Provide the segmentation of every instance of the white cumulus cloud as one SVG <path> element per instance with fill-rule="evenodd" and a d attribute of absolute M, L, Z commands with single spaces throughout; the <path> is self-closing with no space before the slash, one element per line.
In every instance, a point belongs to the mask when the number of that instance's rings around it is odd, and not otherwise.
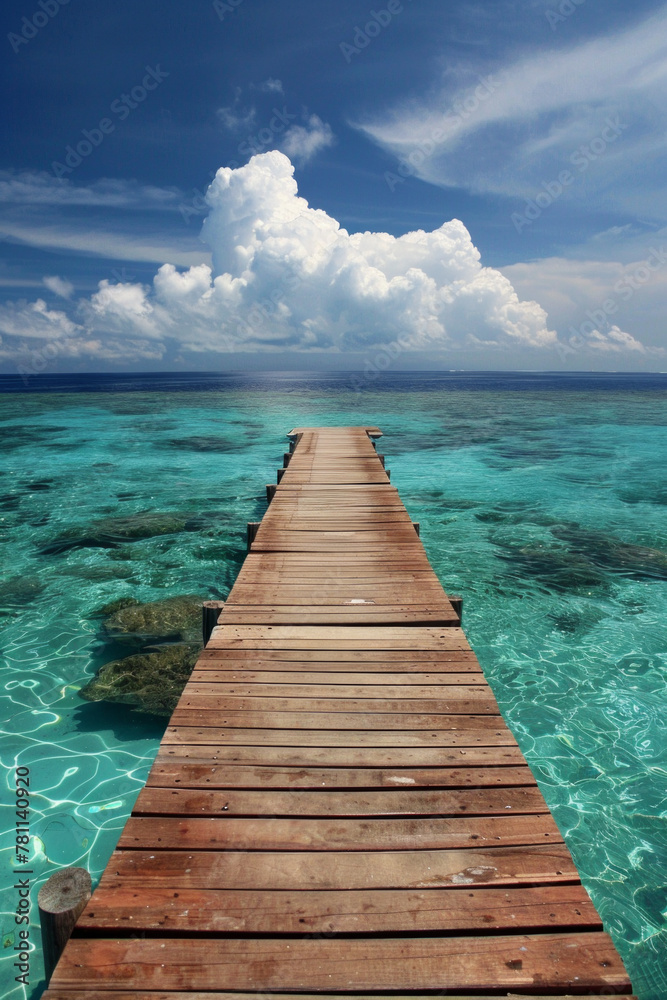
<path fill-rule="evenodd" d="M 47 341 L 65 338 L 74 338 L 84 333 L 84 328 L 69 318 L 66 313 L 59 310 L 50 310 L 43 299 L 39 298 L 31 304 L 22 299 L 15 303 L 6 303 L 0 307 L 0 331 L 12 337 L 35 339 Z"/>
<path fill-rule="evenodd" d="M 210 210 L 201 234 L 212 250 L 213 268 L 201 263 L 181 271 L 172 264 L 161 265 L 150 286 L 130 281 L 113 284 L 102 280 L 95 295 L 70 306 L 71 316 L 49 310 L 41 300 L 0 308 L 0 329 L 10 336 L 53 337 L 60 328 L 65 336 L 97 344 L 110 344 L 115 358 L 124 342 L 128 343 L 128 357 L 136 356 L 138 344 L 152 355 L 166 350 L 200 352 L 258 351 L 287 349 L 354 352 L 399 341 L 405 350 L 425 350 L 442 357 L 460 348 L 554 348 L 558 337 L 548 326 L 546 311 L 536 302 L 520 300 L 509 279 L 497 270 L 483 266 L 463 222 L 451 220 L 432 232 L 416 231 L 397 237 L 384 233 L 349 233 L 323 210 L 312 208 L 298 194 L 292 162 L 277 150 L 254 156 L 244 167 L 219 169 L 205 196 Z"/>
<path fill-rule="evenodd" d="M 645 346 L 630 334 L 621 330 L 618 326 L 614 325 L 604 333 L 596 329 L 588 336 L 587 346 L 595 350 L 607 352 L 633 351 L 644 354 L 646 350 Z"/>
<path fill-rule="evenodd" d="M 595 353 L 627 351 L 650 355 L 664 354 L 664 305 L 667 294 L 667 246 L 658 242 L 643 258 L 626 264 L 608 260 L 573 260 L 555 257 L 511 265 L 502 270 L 521 296 L 537 299 L 547 309 L 549 317 L 561 334 L 564 346 Z M 641 340 L 627 331 L 639 322 L 642 330 Z"/>

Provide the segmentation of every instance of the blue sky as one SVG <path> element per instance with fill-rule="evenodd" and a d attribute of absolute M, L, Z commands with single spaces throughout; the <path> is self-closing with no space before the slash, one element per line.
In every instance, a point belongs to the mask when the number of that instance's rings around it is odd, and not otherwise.
<path fill-rule="evenodd" d="M 317 0 L 145 0 L 133 5 L 103 0 L 25 0 L 2 9 L 3 147 L 0 176 L 0 364 L 5 372 L 273 368 L 404 368 L 665 370 L 665 322 L 667 299 L 667 5 L 649 0 L 461 0 Z"/>

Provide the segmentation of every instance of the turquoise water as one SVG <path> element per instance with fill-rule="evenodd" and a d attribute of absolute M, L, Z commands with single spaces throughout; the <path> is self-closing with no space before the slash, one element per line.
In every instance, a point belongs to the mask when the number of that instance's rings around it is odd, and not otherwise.
<path fill-rule="evenodd" d="M 55 385 L 73 391 L 1 394 L 0 542 L 3 551 L 1 696 L 4 722 L 0 746 L 3 787 L 12 790 L 15 764 L 31 768 L 30 866 L 32 893 L 30 986 L 14 984 L 17 891 L 11 888 L 15 860 L 13 810 L 4 810 L 0 838 L 3 994 L 12 1000 L 38 996 L 43 986 L 36 901 L 38 888 L 58 866 L 80 864 L 99 878 L 150 766 L 166 722 L 119 706 L 85 703 L 76 692 L 119 650 L 104 643 L 95 610 L 122 596 L 148 601 L 179 594 L 225 597 L 244 553 L 246 521 L 262 518 L 264 483 L 273 482 L 285 448 L 285 434 L 292 426 L 314 424 L 378 424 L 386 434 L 380 448 L 446 590 L 464 595 L 464 624 L 505 715 L 531 765 L 590 892 L 644 1000 L 667 997 L 667 519 L 667 434 L 665 430 L 667 379 L 485 378 L 396 376 L 353 381 L 349 376 L 104 382 L 81 379 Z M 97 548 L 94 521 L 149 511 L 181 514 L 188 530 Z M 62 545 L 65 531 L 78 541 Z"/>

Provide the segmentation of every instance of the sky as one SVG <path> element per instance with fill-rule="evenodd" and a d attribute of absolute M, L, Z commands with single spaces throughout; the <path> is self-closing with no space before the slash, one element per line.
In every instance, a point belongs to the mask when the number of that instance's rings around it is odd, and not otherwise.
<path fill-rule="evenodd" d="M 0 371 L 27 375 L 60 371 L 395 370 L 408 369 L 665 371 L 667 367 L 667 4 L 648 0 L 316 0 L 93 0 L 20 0 L 1 9 L 2 149 L 0 161 Z"/>

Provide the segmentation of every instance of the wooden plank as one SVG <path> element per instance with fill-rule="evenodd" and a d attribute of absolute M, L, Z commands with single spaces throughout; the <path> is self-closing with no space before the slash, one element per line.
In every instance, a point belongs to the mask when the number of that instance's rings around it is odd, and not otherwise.
<path fill-rule="evenodd" d="M 358 532 L 329 532 L 307 533 L 285 530 L 271 534 L 267 531 L 258 533 L 251 547 L 251 552 L 300 552 L 318 554 L 322 552 L 373 553 L 381 546 L 391 542 L 393 559 L 404 556 L 422 564 L 426 561 L 422 553 L 414 529 L 410 528 L 401 533 L 401 538 L 393 538 L 397 531 L 377 530 Z"/>
<path fill-rule="evenodd" d="M 486 741 L 486 745 L 508 744 L 514 742 L 507 729 L 492 733 L 491 729 L 502 723 L 495 704 L 479 702 L 452 701 L 447 714 L 415 714 L 407 712 L 386 713 L 374 712 L 355 712 L 307 711 L 303 706 L 301 711 L 261 711 L 257 709 L 224 711 L 219 709 L 204 710 L 176 707 L 170 722 L 174 727 L 227 727 L 230 733 L 235 729 L 270 729 L 319 731 L 329 740 L 331 730 L 344 737 L 346 731 L 353 731 L 373 738 L 381 731 L 396 730 L 396 745 L 404 745 L 402 741 L 411 736 L 420 743 L 437 743 L 443 736 L 447 740 L 452 738 L 450 731 L 458 730 L 458 737 L 453 744 L 444 743 L 440 745 L 460 745 L 465 739 L 472 743 Z M 424 730 L 434 735 L 424 736 Z M 464 733 L 474 734 L 467 738 Z"/>
<path fill-rule="evenodd" d="M 194 851 L 206 850 L 321 851 L 338 850 L 355 851 L 378 851 L 460 849 L 468 847 L 486 847 L 562 843 L 562 837 L 549 813 L 536 815 L 430 818 L 426 823 L 419 819 L 349 818 L 343 823 L 331 818 L 286 819 L 282 818 L 185 818 L 166 816 L 157 817 L 130 816 L 118 842 L 119 849 L 146 849 Z"/>
<path fill-rule="evenodd" d="M 184 738 L 189 730 L 183 730 L 171 740 L 164 738 L 157 759 L 205 760 L 211 764 L 269 766 L 306 768 L 310 766 L 380 768 L 386 769 L 389 775 L 402 775 L 405 767 L 431 768 L 528 767 L 518 746 L 447 748 L 417 745 L 417 747 L 374 747 L 298 745 L 275 745 L 270 742 L 264 744 L 258 743 L 259 731 L 248 731 L 248 742 L 226 746 L 217 741 L 210 743 L 190 743 Z"/>
<path fill-rule="evenodd" d="M 399 714 L 413 716 L 416 712 L 430 729 L 436 726 L 435 718 L 440 715 L 471 714 L 499 714 L 496 702 L 489 689 L 483 686 L 451 685 L 439 698 L 385 699 L 377 698 L 279 697 L 227 694 L 215 696 L 215 692 L 184 691 L 178 704 L 178 711 L 192 710 L 205 713 L 215 725 L 212 716 L 218 717 L 231 712 L 277 713 L 308 713 L 360 714 L 380 717 L 377 721 L 381 723 L 382 714 L 392 715 Z"/>
<path fill-rule="evenodd" d="M 258 992 L 247 993 L 235 991 L 233 993 L 217 991 L 213 993 L 198 991 L 148 991 L 141 989 L 130 991 L 113 989 L 105 991 L 105 995 L 111 1000 L 258 1000 Z M 92 991 L 85 989 L 69 990 L 65 992 L 50 989 L 42 995 L 45 1000 L 70 1000 L 74 997 L 78 1000 L 100 1000 L 99 987 Z M 342 1000 L 343 994 L 324 993 L 310 994 L 301 992 L 293 993 L 281 991 L 282 1000 Z M 377 992 L 373 994 L 374 1000 L 431 1000 L 432 994 L 420 996 L 414 993 L 407 995 L 392 993 L 384 994 Z M 607 989 L 604 996 L 587 992 L 588 1000 L 608 1000 L 610 995 Z M 539 995 L 522 993 L 519 1000 L 542 1000 L 545 994 Z M 620 994 L 615 991 L 614 996 L 619 1000 L 639 1000 L 635 995 Z M 572 994 L 563 995 L 550 993 L 552 1000 L 571 1000 Z M 476 994 L 477 1000 L 497 1000 L 498 995 Z M 448 1000 L 470 1000 L 470 993 L 465 997 L 448 993 Z"/>
<path fill-rule="evenodd" d="M 260 596 L 269 598 L 266 603 L 279 603 L 283 598 L 283 592 L 305 596 L 312 590 L 312 581 L 318 581 L 318 591 L 345 594 L 352 587 L 357 590 L 372 586 L 378 594 L 390 597 L 411 592 L 414 586 L 423 587 L 426 593 L 443 594 L 442 588 L 431 573 L 422 569 L 404 570 L 375 566 L 367 569 L 350 566 L 346 568 L 339 565 L 326 572 L 326 582 L 323 582 L 323 565 L 313 565 L 310 569 L 301 564 L 291 567 L 284 565 L 279 570 L 281 583 L 276 586 L 274 578 L 267 582 L 267 578 L 277 576 L 278 570 L 274 567 L 250 567 L 240 573 L 230 595 L 235 594 L 235 599 L 252 598 L 246 602 L 251 603 L 260 592 L 259 588 L 263 588 Z"/>
<path fill-rule="evenodd" d="M 185 888 L 287 890 L 316 889 L 338 890 L 400 888 L 425 889 L 453 886 L 461 887 L 554 884 L 580 881 L 570 854 L 564 845 L 553 844 L 546 846 L 497 847 L 488 849 L 393 851 L 306 851 L 292 852 L 238 851 L 118 850 L 113 853 L 99 884 L 111 887 L 122 883 L 126 887 Z"/>
<path fill-rule="evenodd" d="M 213 648 L 224 649 L 255 649 L 362 650 L 369 649 L 374 651 L 389 650 L 411 651 L 416 649 L 437 651 L 466 650 L 470 648 L 461 629 L 456 627 L 441 629 L 436 627 L 418 626 L 407 628 L 387 626 L 309 626 L 287 625 L 276 626 L 256 625 L 230 625 L 214 627 L 210 642 Z"/>
<path fill-rule="evenodd" d="M 55 989 L 75 989 L 81 986 L 126 987 L 129 979 L 139 979 L 143 988 L 213 990 L 223 982 L 228 989 L 323 989 L 344 991 L 390 989 L 468 989 L 527 988 L 546 981 L 552 987 L 584 989 L 629 988 L 628 977 L 607 935 L 601 932 L 586 933 L 485 936 L 483 951 L 473 937 L 378 938 L 370 945 L 367 939 L 347 939 L 343 948 L 337 939 L 319 938 L 275 939 L 161 938 L 107 940 L 101 939 L 73 939 L 54 972 L 52 983 Z"/>
<path fill-rule="evenodd" d="M 457 889 L 336 891 L 321 891 L 185 890 L 116 887 L 100 889 L 79 920 L 78 929 L 186 931 L 192 933 L 298 934 L 436 932 L 476 931 L 485 934 L 495 930 L 546 929 L 601 930 L 601 921 L 585 890 L 579 885 L 547 886 L 536 888 L 474 889 L 463 892 Z"/>
<path fill-rule="evenodd" d="M 424 670 L 442 672 L 470 670 L 478 673 L 481 669 L 473 652 L 468 649 L 443 651 L 347 650 L 299 650 L 267 649 L 248 651 L 216 648 L 208 645 L 200 654 L 196 669 L 224 664 L 232 667 L 269 670 L 284 670 L 304 666 L 313 671 L 330 671 L 371 670 L 375 672 L 387 672 L 416 673 Z"/>
<path fill-rule="evenodd" d="M 444 607 L 439 609 L 416 607 L 412 609 L 408 607 L 399 608 L 366 606 L 334 607 L 311 609 L 308 604 L 302 608 L 296 607 L 284 608 L 240 607 L 228 606 L 223 609 L 219 620 L 222 626 L 236 624 L 283 624 L 288 625 L 302 622 L 308 625 L 318 624 L 327 625 L 352 624 L 360 620 L 382 623 L 400 623 L 421 625 L 432 623 L 443 625 L 458 624 L 459 618 L 454 611 Z"/>
<path fill-rule="evenodd" d="M 548 808 L 537 787 L 448 790 L 417 790 L 405 784 L 394 784 L 389 791 L 294 791 L 240 791 L 227 789 L 220 791 L 144 787 L 131 811 L 134 816 L 263 816 L 267 817 L 314 816 L 354 817 L 365 816 L 429 816 L 450 817 L 458 815 L 475 816 L 548 813 Z"/>
<path fill-rule="evenodd" d="M 270 697 L 281 692 L 290 697 L 310 697 L 318 692 L 325 693 L 327 697 L 352 697 L 358 695 L 371 698 L 378 697 L 411 699 L 416 698 L 433 697 L 446 692 L 450 686 L 467 685 L 483 688 L 487 687 L 485 678 L 480 672 L 400 674 L 324 672 L 306 671 L 276 671 L 245 669 L 215 669 L 219 664 L 194 668 L 188 687 L 190 692 L 215 694 L 219 687 L 220 694 L 233 693 L 263 697 Z"/>
<path fill-rule="evenodd" d="M 513 756 L 506 751 L 518 748 L 509 732 L 486 732 L 481 728 L 462 732 L 450 730 L 374 730 L 360 733 L 353 725 L 350 730 L 293 728 L 283 727 L 281 713 L 275 713 L 276 724 L 282 728 L 226 728 L 204 725 L 170 724 L 163 738 L 163 745 L 193 744 L 206 745 L 294 747 L 313 748 L 319 747 L 370 748 L 455 748 L 462 757 L 467 755 L 469 760 L 481 760 L 481 755 L 475 758 L 472 752 L 483 747 L 494 748 L 487 758 L 496 761 L 504 757 L 516 762 L 521 756 Z M 481 721 L 493 720 L 493 717 L 480 717 Z M 258 721 L 251 712 L 250 723 Z M 317 720 L 310 716 L 313 725 L 317 726 Z M 332 726 L 331 716 L 326 716 Z"/>
<path fill-rule="evenodd" d="M 351 600 L 372 600 L 376 606 L 427 606 L 434 601 L 445 602 L 446 598 L 442 589 L 423 581 L 399 584 L 387 584 L 379 582 L 359 584 L 323 582 L 316 588 L 301 582 L 293 587 L 286 581 L 279 587 L 251 583 L 235 584 L 225 603 L 227 609 L 236 605 L 248 607 L 262 605 L 268 608 L 299 605 L 313 606 L 318 605 L 344 605 Z M 442 606 L 449 607 L 449 601 Z"/>
<path fill-rule="evenodd" d="M 233 759 L 221 765 L 218 758 L 197 758 L 193 752 L 191 756 L 176 756 L 166 752 L 160 752 L 150 772 L 146 787 L 226 789 L 366 789 L 383 788 L 396 789 L 432 788 L 453 789 L 471 787 L 477 789 L 535 785 L 535 780 L 527 765 L 473 767 L 469 768 L 441 767 L 434 768 L 420 767 L 385 768 L 303 767 L 280 764 L 245 764 Z M 196 746 L 189 751 L 205 749 Z"/>

